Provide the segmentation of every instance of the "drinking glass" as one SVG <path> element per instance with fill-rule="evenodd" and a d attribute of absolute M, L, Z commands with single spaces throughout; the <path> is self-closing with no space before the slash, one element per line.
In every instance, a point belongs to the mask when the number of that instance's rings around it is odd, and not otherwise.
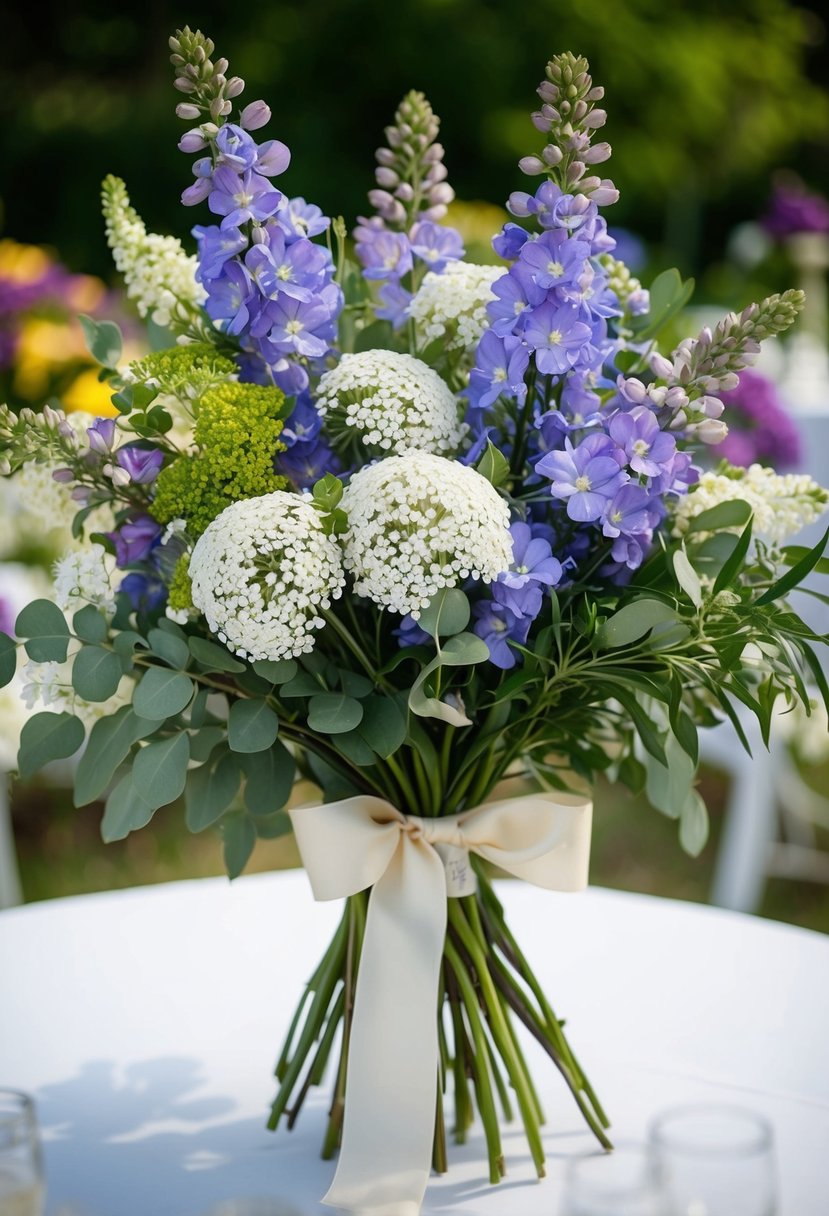
<path fill-rule="evenodd" d="M 776 1208 L 776 1188 L 772 1126 L 761 1116 L 739 1107 L 724 1105 L 679 1106 L 656 1117 L 651 1129 L 650 1140 L 655 1159 L 661 1170 L 675 1216 L 774 1216 Z"/>
<path fill-rule="evenodd" d="M 0 1088 L 0 1216 L 43 1216 L 45 1191 L 40 1145 L 34 1104 L 31 1098 L 22 1092 Z"/>
<path fill-rule="evenodd" d="M 562 1216 L 672 1216 L 656 1163 L 646 1145 L 620 1145 L 610 1153 L 593 1153 L 572 1158 L 568 1165 L 565 1182 Z"/>

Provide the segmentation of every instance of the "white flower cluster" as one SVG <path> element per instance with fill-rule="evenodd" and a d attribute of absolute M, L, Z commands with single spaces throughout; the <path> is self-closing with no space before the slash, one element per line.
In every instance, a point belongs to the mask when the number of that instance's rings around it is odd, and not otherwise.
<path fill-rule="evenodd" d="M 325 534 L 318 512 L 309 502 L 295 494 L 279 491 L 267 495 L 240 501 L 228 506 L 208 527 L 194 547 L 189 566 L 193 604 L 204 613 L 211 631 L 241 657 L 275 660 L 293 657 L 314 649 L 314 632 L 325 624 L 320 612 L 330 606 L 331 598 L 339 598 L 344 582 L 341 553 L 336 543 Z"/>
<path fill-rule="evenodd" d="M 413 319 L 419 346 L 424 347 L 436 339 L 445 339 L 447 348 L 469 351 L 476 346 L 488 324 L 486 309 L 488 303 L 495 298 L 491 289 L 493 284 L 505 274 L 504 266 L 480 265 L 459 261 L 448 264 L 444 272 L 440 274 L 429 272 L 408 307 L 408 315 Z"/>
<path fill-rule="evenodd" d="M 682 536 L 694 517 L 723 502 L 740 499 L 747 502 L 754 512 L 754 533 L 780 544 L 820 517 L 826 509 L 829 496 L 809 475 L 799 474 L 781 475 L 764 466 L 754 464 L 745 470 L 733 470 L 730 476 L 706 471 L 688 494 L 679 499 L 674 511 L 673 535 Z"/>
<path fill-rule="evenodd" d="M 371 465 L 354 474 L 344 492 L 341 504 L 348 517 L 348 529 L 344 535 L 346 569 L 355 574 L 355 593 L 372 599 L 376 604 L 402 614 L 410 613 L 416 618 L 440 589 L 454 586 L 466 578 L 492 580 L 511 565 L 512 553 L 508 506 L 489 482 L 473 469 L 431 453 L 413 451 Z"/>
<path fill-rule="evenodd" d="M 381 454 L 391 451 L 399 454 L 410 449 L 455 453 L 467 429 L 458 419 L 458 405 L 453 393 L 437 373 L 426 364 L 410 355 L 378 349 L 343 355 L 338 365 L 321 377 L 316 404 L 332 432 L 356 431 L 367 448 Z"/>
<path fill-rule="evenodd" d="M 115 611 L 114 589 L 111 582 L 113 563 L 101 544 L 95 543 L 84 548 L 69 551 L 56 561 L 53 567 L 54 587 L 54 597 L 59 608 L 64 611 L 74 611 L 86 604 L 92 604 L 110 613 Z"/>
<path fill-rule="evenodd" d="M 108 177 L 104 185 L 103 206 L 107 238 L 116 267 L 124 276 L 127 294 L 135 303 L 141 318 L 149 314 L 155 323 L 163 327 L 169 326 L 179 308 L 189 311 L 199 307 L 206 297 L 203 287 L 196 279 L 197 258 L 186 255 L 179 239 L 147 232 L 145 225 L 132 206 L 123 183 L 118 178 Z"/>

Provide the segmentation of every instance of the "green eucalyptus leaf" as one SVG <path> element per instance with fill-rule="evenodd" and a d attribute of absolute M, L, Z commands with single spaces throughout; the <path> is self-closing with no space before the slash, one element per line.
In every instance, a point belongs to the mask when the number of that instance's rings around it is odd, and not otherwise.
<path fill-rule="evenodd" d="M 134 782 L 132 770 L 119 780 L 108 796 L 100 828 L 102 838 L 106 844 L 126 838 L 130 832 L 140 829 L 149 823 L 156 809 L 147 803 L 140 793 Z"/>
<path fill-rule="evenodd" d="M 10 683 L 16 673 L 17 661 L 17 644 L 15 640 L 4 632 L 0 632 L 0 688 L 4 687 Z"/>
<path fill-rule="evenodd" d="M 679 837 L 682 848 L 693 857 L 698 856 L 706 844 L 709 833 L 709 822 L 707 808 L 697 789 L 691 789 L 682 808 L 680 818 Z"/>
<path fill-rule="evenodd" d="M 27 719 L 21 730 L 18 758 L 18 770 L 21 778 L 27 779 L 48 763 L 73 755 L 83 743 L 85 734 L 82 722 L 71 713 L 61 713 L 41 712 Z"/>
<path fill-rule="evenodd" d="M 308 710 L 308 725 L 311 730 L 325 734 L 334 734 L 345 733 L 358 727 L 363 718 L 363 708 L 360 702 L 344 694 L 334 693 L 319 693 L 310 698 Z"/>
<path fill-rule="evenodd" d="M 117 370 L 119 360 L 121 356 L 123 344 L 121 332 L 118 326 L 110 321 L 96 321 L 84 314 L 80 314 L 78 318 L 81 325 L 87 347 L 94 359 L 104 367 L 110 370 Z"/>
<path fill-rule="evenodd" d="M 464 592 L 456 588 L 444 588 L 437 593 L 423 611 L 417 623 L 421 629 L 434 638 L 459 634 L 465 629 L 470 618 L 470 607 L 468 599 Z"/>
<path fill-rule="evenodd" d="M 146 672 L 136 688 L 133 698 L 134 711 L 141 717 L 153 721 L 162 721 L 179 713 L 188 705 L 193 695 L 193 683 L 187 676 L 165 668 L 151 667 Z"/>
<path fill-rule="evenodd" d="M 299 669 L 295 660 L 291 659 L 282 660 L 256 660 L 252 665 L 255 673 L 271 684 L 283 684 L 293 679 Z"/>
<path fill-rule="evenodd" d="M 200 832 L 215 823 L 233 803 L 241 784 L 241 771 L 238 758 L 226 749 L 217 759 L 189 772 L 185 792 L 185 820 L 187 828 L 194 833 Z"/>
<path fill-rule="evenodd" d="M 75 656 L 72 665 L 72 684 L 75 691 L 83 700 L 91 702 L 102 702 L 108 700 L 117 690 L 123 674 L 121 660 L 114 651 L 97 646 L 84 646 Z"/>
<path fill-rule="evenodd" d="M 363 701 L 363 717 L 357 731 L 374 752 L 383 758 L 387 758 L 396 752 L 404 743 L 407 735 L 407 723 L 406 714 L 396 699 L 378 695 L 372 695 Z"/>
<path fill-rule="evenodd" d="M 318 680 L 307 672 L 299 672 L 296 676 L 292 677 L 281 686 L 279 694 L 280 698 L 287 699 L 299 697 L 307 697 L 315 695 L 321 692 L 321 686 Z"/>
<path fill-rule="evenodd" d="M 190 756 L 189 738 L 186 732 L 181 732 L 167 738 L 153 742 L 139 749 L 133 764 L 134 781 L 144 800 L 155 809 L 175 801 L 184 792 Z"/>
<path fill-rule="evenodd" d="M 207 761 L 213 751 L 226 738 L 226 731 L 223 726 L 213 725 L 206 725 L 197 730 L 195 734 L 191 735 L 190 751 L 192 760 L 201 763 Z"/>
<path fill-rule="evenodd" d="M 109 631 L 107 619 L 99 609 L 93 605 L 87 604 L 73 615 L 73 629 L 76 636 L 85 643 L 92 644 L 99 644 L 106 640 Z"/>
<path fill-rule="evenodd" d="M 290 816 L 283 810 L 279 810 L 270 814 L 261 816 L 254 816 L 253 821 L 257 837 L 270 840 L 280 838 L 291 833 L 292 827 Z"/>
<path fill-rule="evenodd" d="M 234 752 L 249 753 L 263 751 L 271 747 L 277 738 L 278 728 L 278 719 L 276 714 L 264 700 L 256 699 L 235 700 L 231 705 L 228 718 L 228 744 Z"/>
<path fill-rule="evenodd" d="M 347 759 L 359 767 L 369 767 L 377 763 L 378 757 L 362 736 L 358 728 L 343 733 L 339 733 L 334 736 L 335 746 Z"/>
<path fill-rule="evenodd" d="M 185 640 L 158 628 L 153 628 L 148 632 L 147 639 L 154 655 L 161 659 L 172 667 L 178 669 L 186 669 L 190 659 L 190 651 Z"/>
<path fill-rule="evenodd" d="M 626 605 L 605 621 L 598 631 L 596 641 L 599 649 L 616 648 L 629 645 L 641 639 L 657 625 L 663 622 L 675 622 L 677 618 L 676 611 L 662 601 L 648 598 L 640 598 Z"/>
<path fill-rule="evenodd" d="M 664 746 L 664 751 L 666 763 L 662 764 L 650 754 L 645 757 L 645 764 L 647 769 L 646 792 L 651 805 L 670 818 L 679 818 L 691 790 L 696 770 L 695 764 L 673 733 L 668 733 Z"/>
<path fill-rule="evenodd" d="M 18 616 L 15 625 L 15 632 L 18 637 L 25 639 L 25 648 L 29 658 L 36 662 L 65 661 L 67 656 L 67 649 L 71 634 L 63 614 L 53 601 L 40 599 L 32 602 L 25 607 Z"/>
<path fill-rule="evenodd" d="M 240 755 L 239 760 L 246 778 L 244 797 L 245 807 L 254 815 L 266 815 L 281 809 L 289 801 L 295 778 L 295 762 L 293 756 L 278 740 L 272 747 L 265 751 Z"/>
<path fill-rule="evenodd" d="M 442 650 L 418 675 L 409 694 L 409 709 L 418 716 L 436 718 L 456 727 L 468 726 L 472 724 L 468 717 L 453 705 L 425 693 L 425 686 L 429 677 L 442 666 L 464 666 L 486 661 L 489 657 L 489 650 L 485 642 L 474 634 L 461 633 L 449 638 Z"/>
<path fill-rule="evenodd" d="M 95 800 L 105 791 L 116 771 L 137 741 L 153 733 L 160 723 L 145 720 L 137 716 L 131 706 L 123 706 L 113 715 L 100 719 L 93 725 L 86 748 L 78 763 L 75 776 L 74 804 L 79 807 Z"/>
<path fill-rule="evenodd" d="M 246 670 L 245 664 L 233 656 L 222 646 L 216 643 L 200 637 L 194 636 L 189 638 L 188 643 L 190 652 L 196 660 L 209 670 L 232 673 L 238 673 Z"/>
<path fill-rule="evenodd" d="M 364 675 L 346 670 L 340 670 L 339 677 L 342 690 L 347 696 L 361 700 L 370 695 L 375 690 L 375 684 Z"/>
<path fill-rule="evenodd" d="M 221 822 L 221 828 L 225 866 L 230 880 L 240 875 L 251 855 L 256 841 L 256 831 L 254 823 L 250 816 L 243 812 L 235 812 L 224 816 Z"/>

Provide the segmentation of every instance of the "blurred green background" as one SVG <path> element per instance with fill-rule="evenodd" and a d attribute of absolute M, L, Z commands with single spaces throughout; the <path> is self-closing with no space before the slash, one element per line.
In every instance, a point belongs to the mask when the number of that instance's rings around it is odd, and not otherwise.
<path fill-rule="evenodd" d="M 142 4 L 84 0 L 79 4 L 6 5 L 2 13 L 3 85 L 0 96 L 0 236 L 51 248 L 69 269 L 115 282 L 98 209 L 99 184 L 106 173 L 121 175 L 149 228 L 186 237 L 191 224 L 204 221 L 204 209 L 182 210 L 178 194 L 190 181 L 190 161 L 175 146 L 187 125 L 176 118 L 166 38 L 182 23 L 203 28 L 247 85 L 244 101 L 265 98 L 275 114 L 267 134 L 286 141 L 294 159 L 280 186 L 354 222 L 373 183 L 373 154 L 401 96 L 413 86 L 425 92 L 440 115 L 450 181 L 463 203 L 502 204 L 511 190 L 526 186 L 515 161 L 540 145 L 529 118 L 547 57 L 566 48 L 589 57 L 595 82 L 605 85 L 613 157 L 606 169 L 623 193 L 609 220 L 643 238 L 651 271 L 673 264 L 700 281 L 702 300 L 735 306 L 794 281 L 784 251 L 773 252 L 750 270 L 726 256 L 734 226 L 763 215 L 778 171 L 793 170 L 813 190 L 829 195 L 829 45 L 821 5 L 771 0 L 602 2 L 479 0 L 285 0 L 253 6 L 150 0 Z M 179 808 L 165 808 L 150 827 L 117 845 L 103 846 L 97 831 L 101 807 L 72 810 L 68 794 L 44 784 L 14 787 L 14 814 L 24 893 L 30 899 L 222 871 L 220 844 L 210 833 L 193 839 L 185 832 Z M 696 862 L 681 854 L 674 825 L 642 804 L 605 787 L 598 791 L 593 882 L 688 898 L 706 899 L 727 795 L 726 776 L 708 770 L 702 786 L 712 813 L 712 840 Z M 829 931 L 829 887 L 773 878 L 761 909 L 766 914 Z M 252 869 L 293 862 L 290 844 L 259 845 Z M 482 237 L 498 226 L 498 216 L 479 210 Z"/>

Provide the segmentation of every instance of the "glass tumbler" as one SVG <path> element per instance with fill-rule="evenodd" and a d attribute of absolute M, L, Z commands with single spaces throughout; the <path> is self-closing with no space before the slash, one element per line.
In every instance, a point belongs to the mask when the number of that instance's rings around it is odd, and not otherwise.
<path fill-rule="evenodd" d="M 34 1104 L 28 1095 L 14 1090 L 0 1089 L 0 1216 L 43 1216 L 45 1195 L 41 1150 Z"/>
<path fill-rule="evenodd" d="M 643 1145 L 620 1145 L 610 1153 L 593 1153 L 571 1158 L 566 1175 L 561 1216 L 672 1216 L 657 1165 L 648 1147 Z"/>
<path fill-rule="evenodd" d="M 773 1128 L 762 1116 L 737 1106 L 719 1105 L 680 1106 L 656 1117 L 651 1129 L 650 1142 L 670 1198 L 672 1216 L 776 1216 L 776 1188 Z"/>

